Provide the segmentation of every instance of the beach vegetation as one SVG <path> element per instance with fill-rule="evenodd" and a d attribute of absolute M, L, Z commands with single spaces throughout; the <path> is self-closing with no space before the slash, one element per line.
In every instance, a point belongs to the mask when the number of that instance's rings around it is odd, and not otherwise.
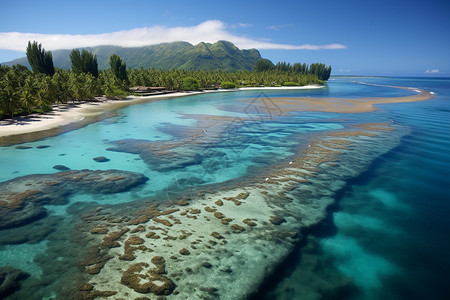
<path fill-rule="evenodd" d="M 17 75 L 13 70 L 9 70 L 9 71 L 5 73 L 0 82 L 0 88 L 1 92 L 0 97 L 0 107 L 3 113 L 12 119 L 14 118 L 14 114 L 20 106 L 20 96 L 19 83 L 19 79 Z"/>
<path fill-rule="evenodd" d="M 226 81 L 225 81 L 221 83 L 220 87 L 224 89 L 229 89 L 236 88 L 236 84 L 232 82 Z"/>
<path fill-rule="evenodd" d="M 55 72 L 54 68 L 53 63 L 52 53 L 50 51 L 46 51 L 39 42 L 39 45 L 35 40 L 32 44 L 30 40 L 26 49 L 26 53 L 27 59 L 34 73 L 41 73 L 52 76 Z"/>
<path fill-rule="evenodd" d="M 286 82 L 281 85 L 285 86 L 298 86 L 299 84 L 295 82 Z"/>
<path fill-rule="evenodd" d="M 80 53 L 80 49 L 73 49 L 70 55 L 71 64 L 72 68 L 72 71 L 78 74 L 83 73 L 90 73 L 93 77 L 98 77 L 99 73 L 98 68 L 97 58 L 95 54 L 84 49 Z"/>
<path fill-rule="evenodd" d="M 181 90 L 189 91 L 190 90 L 198 90 L 199 88 L 199 84 L 198 80 L 192 77 L 185 77 L 187 78 L 183 78 L 180 86 Z"/>
<path fill-rule="evenodd" d="M 129 94 L 126 90 L 124 90 L 120 87 L 115 85 L 111 85 L 106 87 L 105 93 L 108 98 L 115 99 L 115 98 L 122 99 L 126 98 Z"/>
<path fill-rule="evenodd" d="M 113 99 L 123 99 L 129 95 L 129 87 L 135 86 L 161 87 L 171 91 L 179 91 L 217 89 L 217 87 L 228 88 L 264 86 L 274 87 L 279 86 L 300 86 L 325 83 L 331 72 L 331 67 L 321 63 L 317 63 L 309 65 L 302 63 L 291 64 L 284 62 L 280 62 L 275 65 L 269 60 L 261 60 L 253 71 L 247 70 L 230 71 L 220 70 L 196 70 L 174 69 L 166 70 L 151 68 L 127 69 L 125 61 L 118 55 L 114 54 L 110 56 L 110 69 L 98 71 L 96 64 L 96 56 L 87 51 L 72 50 L 73 65 L 71 70 L 56 69 L 51 72 L 44 73 L 46 57 L 50 57 L 40 44 L 30 42 L 27 48 L 31 63 L 36 60 L 35 68 L 32 72 L 22 65 L 0 66 L 0 118 L 13 118 L 17 115 L 23 115 L 46 112 L 50 111 L 55 104 L 79 101 L 97 101 L 95 97 L 104 96 Z"/>
<path fill-rule="evenodd" d="M 275 69 L 275 65 L 268 59 L 260 58 L 262 59 L 257 60 L 255 68 L 256 73 L 257 72 L 261 72 Z"/>
<path fill-rule="evenodd" d="M 302 74 L 306 75 L 311 74 L 317 76 L 318 80 L 324 81 L 326 82 L 329 78 L 331 74 L 332 67 L 326 65 L 322 63 L 314 63 L 308 66 L 307 64 L 303 63 L 296 63 L 292 64 L 285 62 L 278 62 L 273 69 L 290 74 Z M 256 68 L 255 71 L 259 71 Z"/>
<path fill-rule="evenodd" d="M 126 82 L 128 81 L 126 63 L 121 59 L 119 55 L 113 53 L 110 57 L 110 66 L 113 73 L 115 77 L 119 80 Z"/>

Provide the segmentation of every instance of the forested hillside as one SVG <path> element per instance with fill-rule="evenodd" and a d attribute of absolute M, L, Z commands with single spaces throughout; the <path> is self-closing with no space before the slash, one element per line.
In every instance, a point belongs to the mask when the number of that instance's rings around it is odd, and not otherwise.
<path fill-rule="evenodd" d="M 164 70 L 174 69 L 195 70 L 222 70 L 227 71 L 250 70 L 254 69 L 256 62 L 262 57 L 257 49 L 241 50 L 231 43 L 226 41 L 219 41 L 212 44 L 202 42 L 196 45 L 185 42 L 180 42 L 166 43 L 141 47 L 137 47 L 127 48 L 115 46 L 99 46 L 85 49 L 97 56 L 98 66 L 100 70 L 109 69 L 109 59 L 112 54 L 118 54 L 126 63 L 128 68 L 134 69 L 139 68 L 147 69 L 152 68 Z M 70 54 L 72 50 L 56 50 L 52 52 L 54 65 L 56 68 L 67 69 L 71 68 Z M 19 64 L 30 67 L 26 57 L 7 62 L 1 65 L 13 66 L 11 65 Z"/>

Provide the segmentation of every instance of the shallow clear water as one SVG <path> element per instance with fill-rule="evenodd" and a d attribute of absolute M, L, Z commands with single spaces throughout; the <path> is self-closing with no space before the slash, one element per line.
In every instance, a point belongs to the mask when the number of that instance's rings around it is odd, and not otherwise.
<path fill-rule="evenodd" d="M 397 78 L 335 78 L 323 89 L 293 91 L 253 91 L 206 94 L 130 106 L 120 111 L 112 118 L 76 130 L 35 142 L 25 143 L 31 149 L 15 149 L 17 145 L 0 148 L 0 182 L 27 175 L 57 173 L 53 165 L 64 165 L 74 170 L 87 169 L 117 169 L 142 173 L 150 179 L 144 186 L 116 194 L 73 193 L 63 205 L 46 205 L 48 216 L 35 224 L 34 230 L 49 232 L 45 234 L 13 241 L 19 230 L 3 229 L 0 247 L 0 266 L 11 265 L 28 272 L 34 277 L 42 276 L 40 266 L 45 260 L 42 255 L 48 248 L 64 260 L 60 247 L 67 238 L 60 219 L 68 220 L 78 212 L 79 203 L 120 204 L 151 196 L 158 196 L 161 201 L 170 200 L 172 195 L 188 187 L 218 183 L 258 173 L 289 158 L 299 147 L 307 145 L 316 134 L 341 128 L 357 122 L 394 122 L 409 132 L 393 150 L 376 159 L 364 173 L 348 182 L 343 191 L 334 196 L 337 201 L 328 220 L 309 234 L 305 243 L 287 263 L 291 266 L 284 272 L 280 271 L 276 279 L 268 289 L 260 293 L 268 299 L 293 299 L 301 297 L 312 299 L 330 298 L 367 299 L 444 298 L 448 277 L 450 241 L 449 199 L 450 173 L 450 80 L 444 79 Z M 288 115 L 277 114 L 277 110 L 265 111 L 257 110 L 247 99 L 266 99 L 269 106 L 271 97 L 320 97 L 343 98 L 380 97 L 413 95 L 410 91 L 384 87 L 361 85 L 352 81 L 421 88 L 435 92 L 435 99 L 421 102 L 380 105 L 375 113 L 343 114 L 308 112 L 293 112 Z M 110 151 L 121 142 L 127 142 L 132 147 L 137 141 L 143 141 L 152 148 L 169 147 L 174 159 L 165 161 L 136 148 L 132 151 Z M 231 118 L 231 122 L 221 124 L 221 120 L 205 120 L 203 115 Z M 203 144 L 189 144 L 189 136 L 202 135 Z M 99 163 L 92 159 L 99 156 L 106 156 L 110 161 Z M 38 145 L 50 146 L 39 150 Z M 70 221 L 63 226 L 70 229 Z"/>

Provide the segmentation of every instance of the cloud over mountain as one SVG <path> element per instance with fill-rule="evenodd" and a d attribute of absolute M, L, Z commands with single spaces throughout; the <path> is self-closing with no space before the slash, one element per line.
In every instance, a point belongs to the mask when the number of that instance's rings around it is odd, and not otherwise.
<path fill-rule="evenodd" d="M 226 24 L 218 20 L 209 20 L 194 26 L 175 27 L 159 26 L 146 27 L 101 34 L 54 34 L 32 33 L 10 32 L 0 32 L 0 49 L 9 50 L 24 51 L 28 42 L 36 40 L 42 43 L 46 50 L 81 48 L 79 47 L 91 47 L 101 45 L 112 45 L 126 47 L 136 47 L 178 41 L 185 41 L 195 45 L 201 42 L 206 42 L 213 43 L 223 39 L 231 42 L 242 49 L 249 49 L 253 48 L 262 49 L 307 50 L 334 49 L 346 49 L 345 45 L 334 43 L 319 45 L 306 44 L 298 45 L 273 43 L 236 35 L 228 32 Z"/>

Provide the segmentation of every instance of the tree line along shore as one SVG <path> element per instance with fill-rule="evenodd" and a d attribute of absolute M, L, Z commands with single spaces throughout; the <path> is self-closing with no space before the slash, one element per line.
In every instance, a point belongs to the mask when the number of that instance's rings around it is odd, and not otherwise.
<path fill-rule="evenodd" d="M 116 54 L 110 55 L 110 68 L 106 70 L 99 70 L 96 55 L 86 50 L 73 49 L 70 55 L 71 63 L 71 70 L 54 69 L 51 52 L 44 49 L 41 44 L 29 42 L 26 50 L 27 58 L 32 70 L 22 65 L 0 66 L 0 119 L 14 118 L 15 116 L 49 112 L 54 104 L 66 103 L 70 101 L 95 101 L 95 97 L 106 95 L 106 97 L 113 99 L 124 98 L 130 94 L 129 88 L 135 86 L 145 86 L 162 87 L 174 91 L 184 91 L 226 88 L 265 86 L 300 86 L 325 83 L 330 76 L 331 67 L 321 63 L 316 63 L 309 65 L 297 63 L 293 64 L 280 62 L 275 65 L 268 59 L 261 59 L 257 61 L 254 70 L 250 71 L 245 70 L 230 72 L 218 70 L 187 70 L 173 69 L 169 70 L 145 69 L 131 69 L 126 67 L 126 63 Z"/>

